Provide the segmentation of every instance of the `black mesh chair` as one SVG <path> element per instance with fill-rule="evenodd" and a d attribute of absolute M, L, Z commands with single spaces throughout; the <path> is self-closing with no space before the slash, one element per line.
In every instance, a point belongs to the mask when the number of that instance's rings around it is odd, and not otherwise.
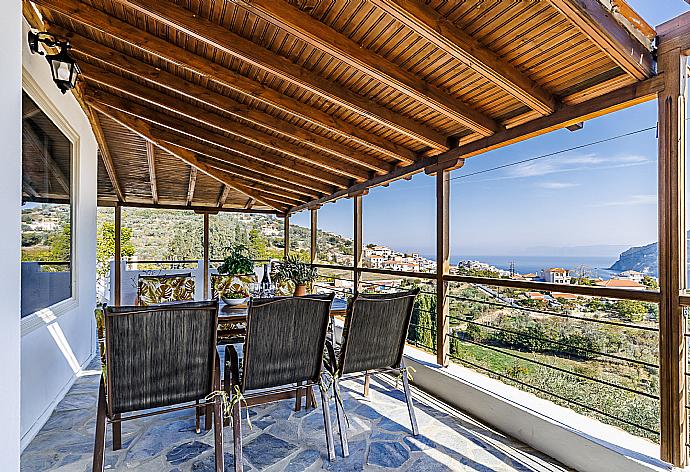
<path fill-rule="evenodd" d="M 224 387 L 230 399 L 239 389 L 247 406 L 294 398 L 296 394 L 295 384 L 304 386 L 311 390 L 318 385 L 323 365 L 323 355 L 333 294 L 296 297 L 253 299 L 250 303 L 247 319 L 247 332 L 244 348 L 231 344 L 226 346 L 225 355 Z M 239 402 L 234 402 L 232 410 L 232 423 L 234 439 L 234 462 L 236 471 L 242 471 L 242 439 Z M 321 391 L 323 414 L 329 460 L 336 459 L 326 392 Z"/>
<path fill-rule="evenodd" d="M 198 432 L 200 410 L 210 405 L 214 406 L 215 454 L 216 471 L 223 471 L 222 420 L 222 398 L 216 395 L 214 400 L 206 400 L 212 393 L 221 389 L 219 357 L 216 348 L 216 334 L 218 319 L 218 302 L 192 302 L 143 307 L 106 307 L 104 313 L 105 335 L 105 368 L 102 373 L 98 401 L 93 466 L 93 472 L 103 471 L 106 421 L 113 424 L 113 449 L 121 448 L 121 422 L 188 408 L 196 408 Z"/>
<path fill-rule="evenodd" d="M 365 395 L 369 374 L 393 372 L 397 375 L 402 373 L 402 382 L 414 436 L 419 434 L 403 358 L 403 353 L 415 299 L 420 289 L 390 294 L 356 294 L 349 304 L 342 336 L 342 342 L 337 352 L 336 347 L 327 341 L 328 360 L 325 367 L 333 376 L 334 397 L 340 390 L 339 381 L 365 375 Z M 349 455 L 349 450 L 346 433 L 345 417 L 342 402 L 336 400 L 336 410 L 343 454 L 344 458 Z"/>

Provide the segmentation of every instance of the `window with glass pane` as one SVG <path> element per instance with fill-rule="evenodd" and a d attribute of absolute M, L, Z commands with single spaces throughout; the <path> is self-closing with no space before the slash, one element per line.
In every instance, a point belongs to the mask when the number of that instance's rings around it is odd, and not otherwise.
<path fill-rule="evenodd" d="M 68 139 L 27 94 L 23 92 L 22 151 L 22 210 L 21 223 L 22 227 L 21 276 L 21 318 L 72 297 L 72 205 L 71 192 L 72 144 Z"/>

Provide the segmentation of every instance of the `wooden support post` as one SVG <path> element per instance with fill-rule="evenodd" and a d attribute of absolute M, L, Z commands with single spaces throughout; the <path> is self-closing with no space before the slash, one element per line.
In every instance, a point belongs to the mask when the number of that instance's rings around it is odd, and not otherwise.
<path fill-rule="evenodd" d="M 310 243 L 310 258 L 311 264 L 315 262 L 317 258 L 318 247 L 317 244 L 318 217 L 318 208 L 312 208 L 310 211 L 311 221 L 310 230 L 311 234 Z"/>
<path fill-rule="evenodd" d="M 353 293 L 356 294 L 359 292 L 360 278 L 360 273 L 359 269 L 361 268 L 363 248 L 362 217 L 362 204 L 363 194 L 358 194 L 353 197 L 354 204 L 353 219 L 354 223 L 353 234 L 353 253 L 354 257 L 353 264 L 354 269 L 353 286 Z"/>
<path fill-rule="evenodd" d="M 209 258 L 209 219 L 210 217 L 208 213 L 204 213 L 203 216 L 203 274 L 204 278 L 203 287 L 203 296 L 206 301 L 209 297 Z"/>
<path fill-rule="evenodd" d="M 122 274 L 122 262 L 121 239 L 121 212 L 122 208 L 120 205 L 116 205 L 114 209 L 115 219 L 115 250 L 114 257 L 115 265 L 114 281 L 110 282 L 115 284 L 114 297 L 114 306 L 121 306 Z"/>
<path fill-rule="evenodd" d="M 449 327 L 448 321 L 449 309 L 447 298 L 448 281 L 444 280 L 444 276 L 449 274 L 449 209 L 450 187 L 450 172 L 446 170 L 440 170 L 436 172 L 437 234 L 437 252 L 436 256 L 437 266 L 437 290 L 436 337 L 437 363 L 443 366 L 448 366 L 449 345 L 447 336 Z"/>
<path fill-rule="evenodd" d="M 686 83 L 687 60 L 679 48 L 666 51 L 658 57 L 659 73 L 664 73 L 664 90 L 658 94 L 658 201 L 660 305 L 659 309 L 660 331 L 660 371 L 661 435 L 661 459 L 683 468 L 687 463 L 687 440 L 686 391 L 685 377 L 687 361 L 684 334 L 686 330 L 686 321 L 679 299 L 680 291 L 686 287 L 686 268 L 685 179 L 685 112 L 687 96 Z"/>
<path fill-rule="evenodd" d="M 289 214 L 286 214 L 284 218 L 284 258 L 287 258 L 289 256 L 290 244 L 290 240 L 289 229 L 290 225 L 289 221 L 290 219 Z"/>

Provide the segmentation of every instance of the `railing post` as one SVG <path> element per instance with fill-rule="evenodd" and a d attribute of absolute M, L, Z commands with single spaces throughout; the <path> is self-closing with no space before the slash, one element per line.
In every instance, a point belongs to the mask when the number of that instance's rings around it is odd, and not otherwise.
<path fill-rule="evenodd" d="M 449 309 L 446 296 L 449 283 L 443 278 L 450 272 L 449 255 L 449 209 L 450 187 L 450 172 L 446 170 L 437 170 L 436 175 L 436 217 L 437 221 L 436 234 L 437 238 L 436 251 L 437 273 L 437 290 L 436 337 L 437 363 L 443 366 L 448 366 L 449 345 L 447 336 L 449 327 L 448 321 Z"/>
<path fill-rule="evenodd" d="M 284 219 L 284 258 L 287 258 L 289 255 L 290 243 L 289 228 L 290 224 L 289 222 L 290 218 L 289 214 L 285 214 Z"/>
<path fill-rule="evenodd" d="M 121 232 L 121 212 L 122 208 L 119 204 L 114 207 L 114 215 L 115 219 L 114 223 L 115 227 L 115 239 L 114 258 L 115 262 L 114 287 L 114 306 L 121 306 L 122 276 L 122 271 Z"/>
<path fill-rule="evenodd" d="M 353 265 L 354 269 L 353 280 L 353 293 L 355 294 L 359 292 L 360 279 L 360 271 L 362 259 L 363 248 L 362 215 L 362 204 L 363 192 L 353 197 L 354 206 L 353 217 Z"/>
<path fill-rule="evenodd" d="M 316 262 L 318 249 L 317 242 L 318 216 L 318 207 L 310 209 L 310 237 L 310 262 L 312 263 Z"/>
<path fill-rule="evenodd" d="M 209 271 L 210 267 L 209 260 L 209 218 L 210 218 L 208 213 L 203 213 L 203 275 L 204 279 L 203 284 L 203 297 L 205 300 L 209 298 Z"/>
<path fill-rule="evenodd" d="M 685 213 L 685 111 L 687 95 L 686 86 L 687 61 L 679 49 L 660 51 L 658 62 L 659 73 L 664 72 L 664 90 L 658 95 L 658 205 L 660 306 L 659 311 L 659 332 L 661 427 L 661 459 L 683 468 L 687 463 L 686 445 L 687 441 L 686 390 L 685 378 L 686 366 L 686 346 L 684 337 L 686 322 L 680 302 L 680 291 L 686 287 L 686 236 Z"/>

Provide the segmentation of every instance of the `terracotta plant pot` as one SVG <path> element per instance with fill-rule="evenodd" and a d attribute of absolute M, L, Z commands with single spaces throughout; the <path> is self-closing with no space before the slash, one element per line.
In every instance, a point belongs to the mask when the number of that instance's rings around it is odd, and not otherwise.
<path fill-rule="evenodd" d="M 305 284 L 299 284 L 301 285 L 296 285 L 294 293 L 294 296 L 298 297 L 301 296 L 305 296 L 307 293 Z"/>

